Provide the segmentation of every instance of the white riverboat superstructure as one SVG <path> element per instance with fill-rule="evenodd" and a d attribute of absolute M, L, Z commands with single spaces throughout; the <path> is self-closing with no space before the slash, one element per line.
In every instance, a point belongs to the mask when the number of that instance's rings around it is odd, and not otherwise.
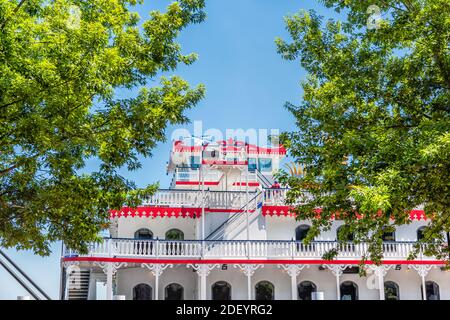
<path fill-rule="evenodd" d="M 106 299 L 120 298 L 146 300 L 158 299 L 187 300 L 193 299 L 210 300 L 248 299 L 252 300 L 289 299 L 297 300 L 322 299 L 334 300 L 381 299 L 429 300 L 450 299 L 450 273 L 443 269 L 443 262 L 420 253 L 415 260 L 407 260 L 428 221 L 421 210 L 411 211 L 411 224 L 399 227 L 394 234 L 385 234 L 383 265 L 379 266 L 367 262 L 367 276 L 358 275 L 358 265 L 367 248 L 366 244 L 338 243 L 336 236 L 343 221 L 335 220 L 330 230 L 323 233 L 308 245 L 301 243 L 311 222 L 296 220 L 284 201 L 287 190 L 280 187 L 273 179 L 273 173 L 287 153 L 280 145 L 262 147 L 231 139 L 214 143 L 190 144 L 182 140 L 174 142 L 167 169 L 173 176 L 170 187 L 144 199 L 141 206 L 111 212 L 110 236 L 101 243 L 89 245 L 89 254 L 83 255 L 64 248 L 62 259 L 61 299 L 98 299 L 100 291 L 104 287 Z M 323 260 L 324 253 L 339 246 L 340 253 L 333 261 Z"/>

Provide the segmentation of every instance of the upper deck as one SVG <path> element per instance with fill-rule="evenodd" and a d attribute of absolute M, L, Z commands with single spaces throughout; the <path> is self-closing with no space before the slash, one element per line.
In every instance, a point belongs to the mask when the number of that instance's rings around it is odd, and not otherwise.
<path fill-rule="evenodd" d="M 192 145 L 182 140 L 174 141 L 167 168 L 168 172 L 173 174 L 170 189 L 198 189 L 203 185 L 210 190 L 235 191 L 243 191 L 247 187 L 253 190 L 259 186 L 270 187 L 273 182 L 273 173 L 279 169 L 281 160 L 287 155 L 284 147 L 280 145 L 261 147 L 241 141 L 229 139 L 212 143 L 203 143 L 199 145 Z"/>

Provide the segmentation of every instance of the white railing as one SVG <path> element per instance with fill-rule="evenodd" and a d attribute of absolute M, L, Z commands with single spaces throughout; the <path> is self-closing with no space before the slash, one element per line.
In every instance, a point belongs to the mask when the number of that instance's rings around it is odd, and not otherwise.
<path fill-rule="evenodd" d="M 281 189 L 274 188 L 272 189 L 264 189 L 264 202 L 262 202 L 266 205 L 278 206 L 282 206 L 286 205 L 286 196 L 289 189 Z M 310 199 L 311 197 L 307 194 L 305 192 L 304 199 L 298 199 L 294 204 L 294 205 L 298 205 L 304 203 Z"/>
<path fill-rule="evenodd" d="M 202 207 L 202 192 L 198 190 L 184 190 L 170 189 L 168 190 L 158 190 L 153 196 L 144 197 L 142 204 L 144 206 L 154 206 L 177 207 Z M 245 192 L 231 191 L 204 191 L 205 201 L 205 207 L 219 209 L 240 209 L 245 205 L 247 197 Z M 254 196 L 254 192 L 249 192 L 249 200 Z"/>
<path fill-rule="evenodd" d="M 351 243 L 340 243 L 333 241 L 317 241 L 306 245 L 297 241 L 274 241 L 252 240 L 248 241 L 234 240 L 216 240 L 212 241 L 190 240 L 178 241 L 156 240 L 114 239 L 106 239 L 102 242 L 90 244 L 88 254 L 80 256 L 77 252 L 64 248 L 64 256 L 115 257 L 178 258 L 191 258 L 200 259 L 204 258 L 227 259 L 322 259 L 325 253 L 335 250 L 339 252 L 336 258 L 342 260 L 350 259 L 354 260 L 362 258 L 368 251 L 368 245 L 364 243 L 357 244 Z M 409 256 L 414 250 L 415 242 L 391 242 L 383 244 L 384 260 L 407 260 Z M 419 254 L 416 260 L 427 259 L 434 259 Z"/>
<path fill-rule="evenodd" d="M 201 193 L 197 191 L 177 190 L 158 190 L 154 195 L 150 196 L 144 198 L 142 205 L 148 205 L 171 206 L 177 207 L 175 206 L 197 207 L 201 205 Z"/>

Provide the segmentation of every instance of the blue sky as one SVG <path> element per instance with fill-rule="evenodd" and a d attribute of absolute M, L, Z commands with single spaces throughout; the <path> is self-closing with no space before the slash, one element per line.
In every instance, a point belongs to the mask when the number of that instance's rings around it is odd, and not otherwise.
<path fill-rule="evenodd" d="M 319 4 L 317 0 L 206 0 L 207 4 L 206 10 L 208 17 L 204 23 L 188 27 L 180 36 L 179 40 L 185 53 L 194 52 L 199 53 L 199 60 L 191 66 L 183 66 L 171 74 L 179 75 L 188 81 L 192 86 L 202 83 L 206 86 L 206 96 L 196 108 L 188 111 L 187 116 L 193 121 L 202 121 L 203 129 L 216 128 L 225 132 L 226 129 L 278 129 L 282 131 L 295 129 L 294 118 L 282 107 L 286 101 L 298 104 L 301 100 L 300 80 L 304 79 L 305 75 L 298 62 L 285 61 L 276 53 L 275 38 L 289 39 L 285 30 L 283 17 L 297 12 L 301 9 L 314 9 L 319 13 L 329 17 L 333 12 Z M 59 260 L 61 249 L 61 243 L 54 243 L 52 254 L 45 258 L 35 256 L 30 252 L 7 250 L 8 254 L 53 298 L 57 298 L 59 290 Z M 142 169 L 134 172 L 125 173 L 128 178 L 135 180 L 139 187 L 159 180 L 162 188 L 168 187 L 170 179 L 165 172 L 165 166 L 170 151 L 170 141 L 158 145 L 152 158 L 142 160 Z M 19 295 L 26 294 L 4 270 L 0 268 L 0 299 L 14 299 Z M 150 10 L 163 8 L 172 1 L 160 0 L 146 0 L 138 9 L 141 18 L 147 18 Z M 166 134 L 170 137 L 175 127 L 169 127 Z M 192 131 L 192 125 L 186 125 L 187 129 Z"/>

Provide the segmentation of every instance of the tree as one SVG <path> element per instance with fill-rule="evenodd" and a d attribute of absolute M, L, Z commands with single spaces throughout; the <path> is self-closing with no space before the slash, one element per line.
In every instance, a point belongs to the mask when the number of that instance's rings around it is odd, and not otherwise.
<path fill-rule="evenodd" d="M 447 260 L 449 252 L 444 234 L 450 230 L 450 86 L 450 0 L 326 0 L 322 3 L 345 17 L 345 21 L 326 20 L 312 11 L 299 13 L 286 18 L 286 27 L 293 41 L 276 40 L 279 53 L 287 60 L 300 59 L 301 65 L 307 72 L 307 79 L 302 82 L 303 100 L 298 106 L 287 102 L 286 107 L 295 117 L 298 131 L 284 133 L 282 139 L 296 162 L 303 164 L 306 171 L 302 176 L 291 176 L 283 172 L 281 180 L 292 187 L 287 200 L 291 204 L 295 198 L 310 196 L 312 200 L 295 208 L 299 218 L 313 219 L 313 225 L 306 241 L 310 241 L 323 229 L 329 228 L 331 218 L 335 215 L 347 225 L 339 240 L 343 240 L 352 232 L 355 242 L 369 242 L 370 253 L 367 257 L 379 262 L 382 256 L 382 235 L 410 222 L 408 210 L 422 206 L 430 220 L 423 242 L 433 242 L 425 252 Z M 313 212 L 314 208 L 322 208 L 320 214 Z"/>
<path fill-rule="evenodd" d="M 0 246 L 32 249 L 41 256 L 49 253 L 49 244 L 56 240 L 63 240 L 67 246 L 85 252 L 87 242 L 98 241 L 98 233 L 109 224 L 109 209 L 119 208 L 125 205 L 136 206 L 144 193 L 148 194 L 158 188 L 155 184 L 141 189 L 118 173 L 122 167 L 132 171 L 140 168 L 139 156 L 149 157 L 157 142 L 164 141 L 166 125 L 187 122 L 184 111 L 196 105 L 204 94 L 204 86 L 191 88 L 187 82 L 176 76 L 169 78 L 161 77 L 160 85 L 149 86 L 158 73 L 174 71 L 180 63 L 188 65 L 196 60 L 196 54 L 183 55 L 176 40 L 178 33 L 189 25 L 205 20 L 204 0 L 181 0 L 171 3 L 165 12 L 151 11 L 149 19 L 141 21 L 133 6 L 144 2 L 135 0 L 58 0 L 54 1 L 34 0 L 0 0 Z M 86 161 L 93 158 L 99 161 L 98 171 L 83 173 Z M 117 89 L 125 91 L 128 98 L 121 98 Z"/>

